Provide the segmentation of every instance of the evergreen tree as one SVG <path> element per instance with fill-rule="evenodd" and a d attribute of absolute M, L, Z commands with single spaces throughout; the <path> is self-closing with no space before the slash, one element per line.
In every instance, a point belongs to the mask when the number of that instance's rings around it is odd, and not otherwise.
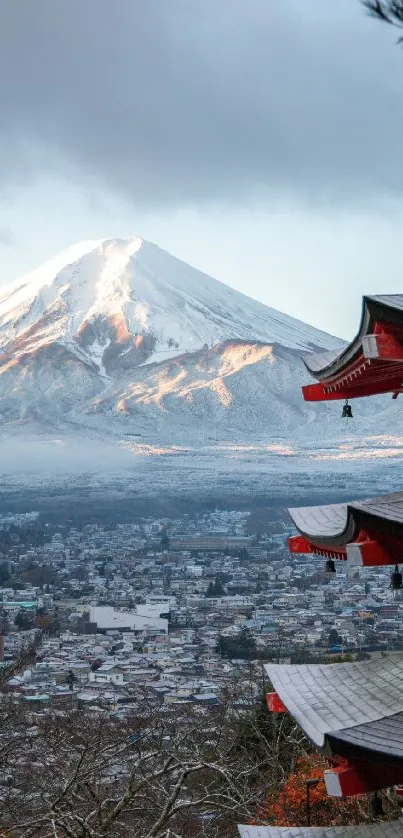
<path fill-rule="evenodd" d="M 9 633 L 10 627 L 9 617 L 7 611 L 4 609 L 0 609 L 0 635 L 5 635 Z"/>
<path fill-rule="evenodd" d="M 225 595 L 225 590 L 223 585 L 219 576 L 217 576 L 214 585 L 214 596 L 219 597 L 221 597 Z"/>
<path fill-rule="evenodd" d="M 169 539 L 168 534 L 166 529 L 162 530 L 160 545 L 161 543 L 161 548 L 162 552 L 169 551 Z"/>
<path fill-rule="evenodd" d="M 8 565 L 5 561 L 0 564 L 0 586 L 6 585 L 6 584 L 10 578 L 10 574 L 9 572 Z"/>
<path fill-rule="evenodd" d="M 217 647 L 217 652 L 223 657 L 230 659 L 254 660 L 257 656 L 257 651 L 255 641 L 252 635 L 248 629 L 244 628 L 236 637 L 227 637 L 220 635 Z"/>
<path fill-rule="evenodd" d="M 74 672 L 70 669 L 68 672 L 67 677 L 67 682 L 69 686 L 69 690 L 71 691 L 73 690 L 73 686 L 76 680 L 77 680 L 75 674 L 74 676 Z"/>
<path fill-rule="evenodd" d="M 329 632 L 328 641 L 329 646 L 337 646 L 342 645 L 342 638 L 340 634 L 338 633 L 336 629 L 332 628 Z"/>
<path fill-rule="evenodd" d="M 29 630 L 32 626 L 32 620 L 30 615 L 26 611 L 20 610 L 16 615 L 14 619 L 15 625 L 21 630 Z"/>

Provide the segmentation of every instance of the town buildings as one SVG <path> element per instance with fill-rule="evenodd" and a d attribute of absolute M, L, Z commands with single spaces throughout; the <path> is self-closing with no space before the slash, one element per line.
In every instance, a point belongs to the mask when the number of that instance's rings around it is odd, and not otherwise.
<path fill-rule="evenodd" d="M 250 679 L 251 662 L 255 662 L 255 691 L 258 695 L 262 670 L 259 661 L 322 660 L 336 654 L 357 657 L 403 648 L 403 599 L 389 588 L 389 572 L 383 568 L 355 568 L 352 574 L 343 562 L 335 575 L 324 574 L 323 558 L 313 553 L 302 557 L 288 552 L 286 540 L 294 531 L 284 509 L 267 510 L 267 527 L 258 533 L 253 533 L 253 517 L 246 511 L 217 511 L 193 517 L 185 515 L 174 520 L 149 518 L 109 528 L 93 524 L 80 528 L 43 524 L 43 537 L 38 540 L 38 516 L 15 520 L 8 515 L 6 527 L 13 527 L 14 539 L 0 560 L 4 572 L 0 608 L 3 643 L 3 664 L 11 663 L 35 636 L 41 638 L 35 661 L 13 676 L 8 687 L 32 708 L 35 700 L 44 710 L 57 704 L 93 704 L 113 713 L 133 703 L 133 693 L 140 688 L 161 704 L 190 701 L 209 705 L 219 702 L 223 690 L 232 679 Z"/>

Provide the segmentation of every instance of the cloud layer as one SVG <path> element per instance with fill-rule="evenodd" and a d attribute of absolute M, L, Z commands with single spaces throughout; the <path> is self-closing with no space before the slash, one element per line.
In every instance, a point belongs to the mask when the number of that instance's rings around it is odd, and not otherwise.
<path fill-rule="evenodd" d="M 403 192 L 403 53 L 394 43 L 393 31 L 368 18 L 357 0 L 181 0 L 15 0 L 2 4 L 0 26 L 1 115 L 0 162 L 4 189 L 47 171 L 71 171 L 73 176 L 118 192 L 146 207 L 175 206 L 216 200 L 234 202 L 290 194 L 304 202 L 323 201 L 341 205 L 361 205 L 385 195 L 398 196 Z"/>

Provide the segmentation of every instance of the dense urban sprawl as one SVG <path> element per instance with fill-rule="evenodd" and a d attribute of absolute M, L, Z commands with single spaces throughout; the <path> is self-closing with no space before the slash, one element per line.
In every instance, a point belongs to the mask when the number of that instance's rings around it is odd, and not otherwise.
<path fill-rule="evenodd" d="M 131 703 L 133 690 L 140 686 L 162 705 L 189 702 L 206 707 L 219 704 L 222 691 L 232 678 L 249 678 L 253 662 L 255 691 L 263 660 L 312 660 L 335 654 L 362 656 L 373 651 L 399 648 L 403 637 L 403 604 L 389 584 L 389 572 L 369 568 L 349 575 L 340 561 L 335 574 L 324 573 L 324 560 L 318 556 L 291 557 L 285 541 L 291 530 L 281 509 L 262 514 L 234 511 L 217 511 L 173 520 L 148 518 L 135 523 L 104 527 L 94 523 L 80 528 L 45 524 L 37 514 L 2 517 L 0 535 L 1 653 L 3 669 L 18 658 L 21 650 L 36 641 L 35 655 L 8 680 L 8 686 L 29 708 L 96 706 L 112 713 L 124 713 Z"/>

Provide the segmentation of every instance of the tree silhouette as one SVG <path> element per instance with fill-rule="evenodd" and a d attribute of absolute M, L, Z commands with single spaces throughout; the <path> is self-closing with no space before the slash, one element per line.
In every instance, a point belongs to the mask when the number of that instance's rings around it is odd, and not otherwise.
<path fill-rule="evenodd" d="M 370 14 L 383 22 L 401 27 L 403 26 L 403 0 L 363 0 L 363 4 Z"/>
<path fill-rule="evenodd" d="M 225 595 L 225 590 L 220 578 L 217 576 L 214 582 L 210 582 L 206 592 L 206 597 L 210 598 L 215 597 L 221 597 Z"/>
<path fill-rule="evenodd" d="M 9 616 L 6 610 L 0 608 L 0 635 L 5 635 L 9 633 L 10 627 Z"/>
<path fill-rule="evenodd" d="M 257 651 L 255 641 L 253 636 L 248 629 L 243 628 L 237 636 L 231 637 L 220 635 L 217 647 L 217 652 L 223 657 L 231 659 L 254 660 L 257 656 Z"/>
<path fill-rule="evenodd" d="M 328 640 L 329 646 L 338 646 L 342 645 L 343 641 L 341 636 L 335 628 L 331 628 L 329 632 Z"/>
<path fill-rule="evenodd" d="M 169 551 L 170 542 L 169 541 L 169 537 L 166 528 L 162 530 L 160 542 L 162 552 Z"/>
<path fill-rule="evenodd" d="M 7 562 L 2 562 L 0 565 L 0 586 L 5 585 L 6 581 L 7 583 L 10 578 L 10 575 L 8 566 Z"/>
<path fill-rule="evenodd" d="M 14 619 L 15 625 L 21 630 L 28 630 L 32 627 L 33 623 L 30 615 L 21 609 L 16 615 Z"/>

